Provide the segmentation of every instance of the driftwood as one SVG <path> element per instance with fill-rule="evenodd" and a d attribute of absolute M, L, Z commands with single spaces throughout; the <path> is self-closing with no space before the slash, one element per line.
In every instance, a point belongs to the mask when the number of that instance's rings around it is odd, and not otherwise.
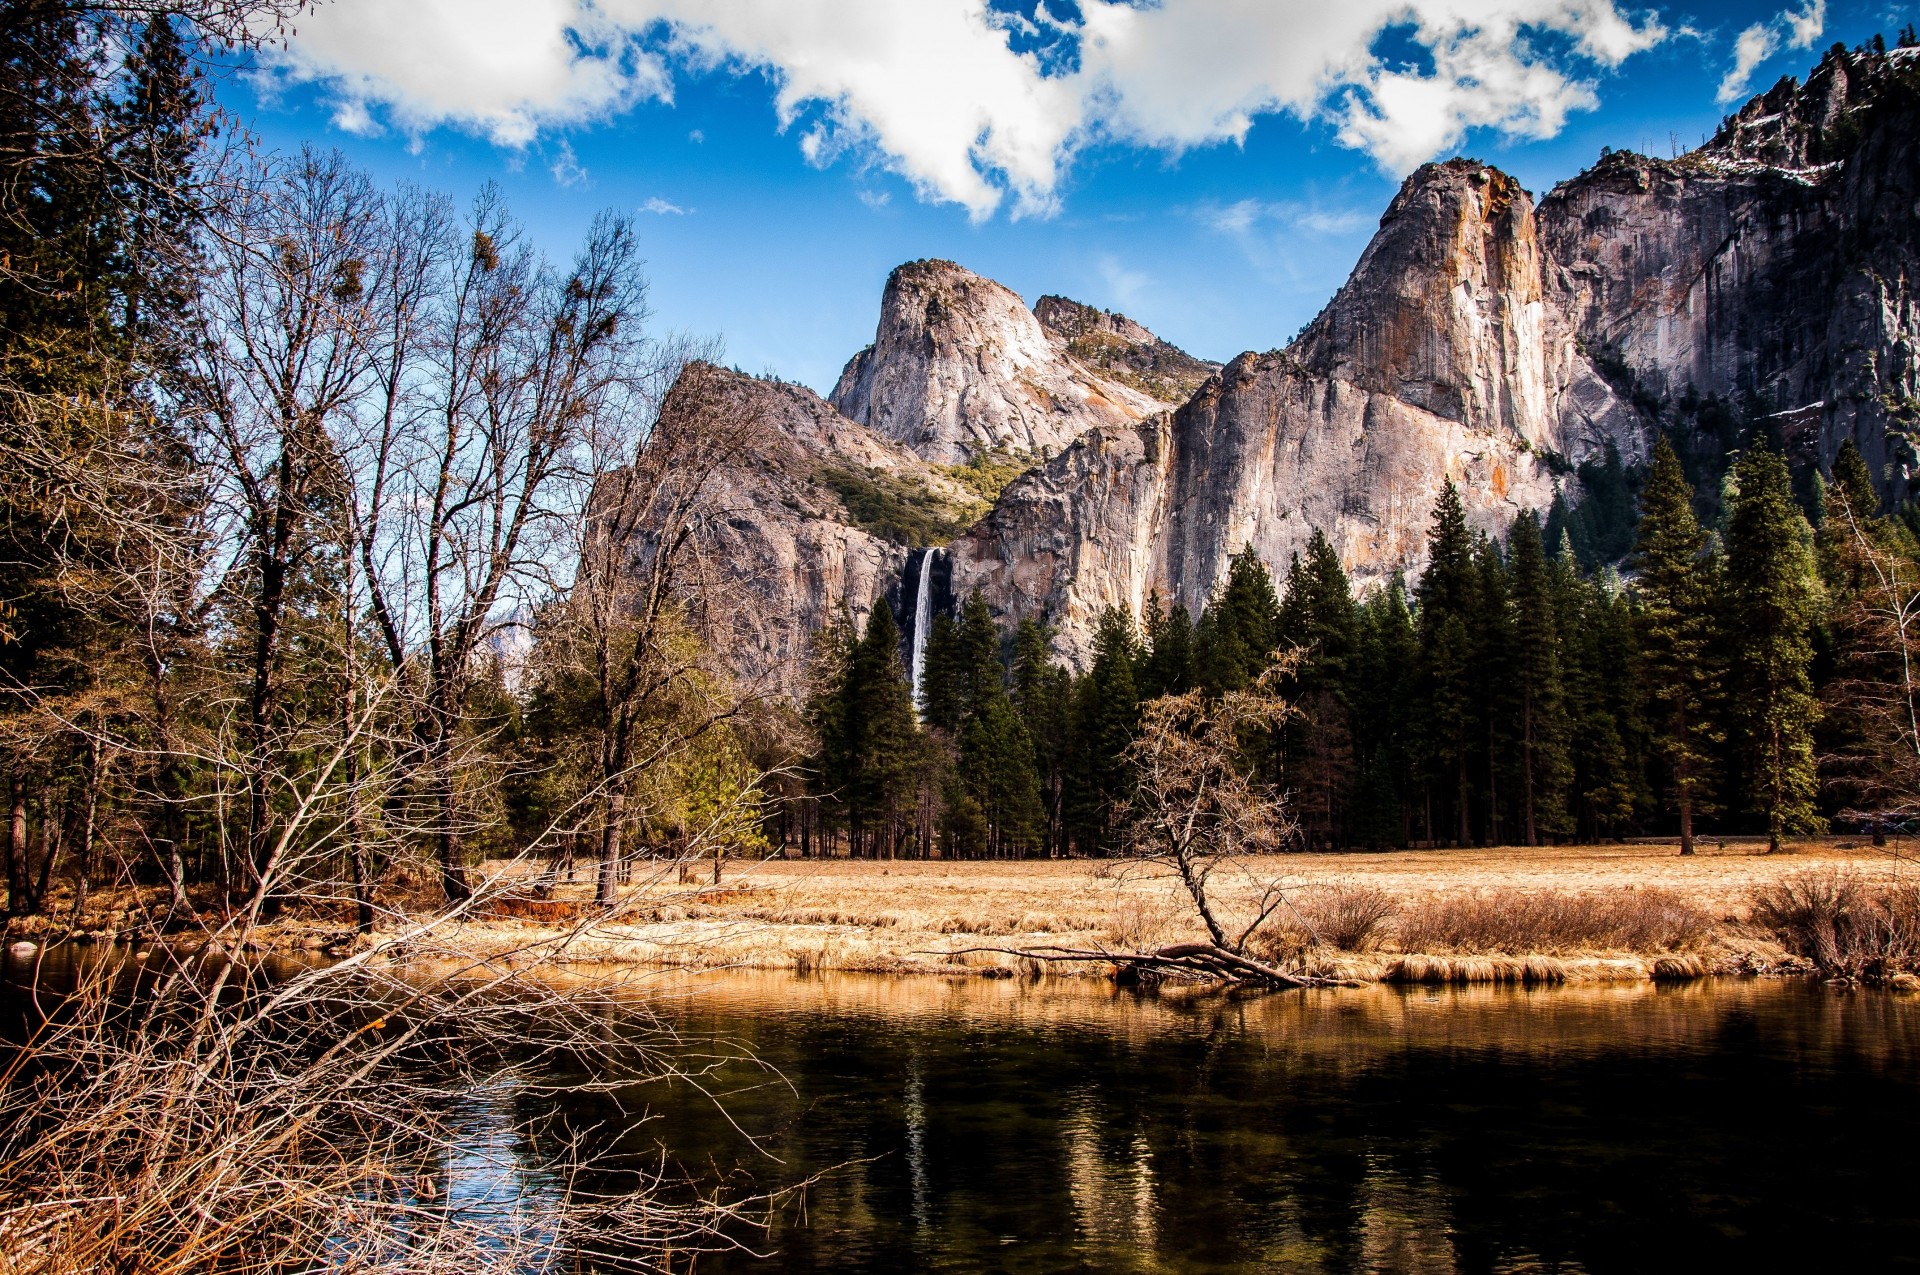
<path fill-rule="evenodd" d="M 956 950 L 948 956 L 969 952 L 990 952 L 1052 962 L 1106 961 L 1119 967 L 1116 978 L 1124 982 L 1139 981 L 1147 977 L 1169 973 L 1193 975 L 1241 985 L 1263 987 L 1276 990 L 1326 986 L 1327 980 L 1282 969 L 1212 943 L 1178 943 L 1147 952 L 1134 952 L 1069 948 L 1050 945 L 1032 948 L 977 947 Z"/>

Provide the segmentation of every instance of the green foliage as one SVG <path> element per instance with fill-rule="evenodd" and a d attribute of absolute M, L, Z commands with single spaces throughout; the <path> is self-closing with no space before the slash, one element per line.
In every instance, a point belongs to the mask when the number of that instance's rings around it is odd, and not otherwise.
<path fill-rule="evenodd" d="M 834 492 L 854 524 L 873 535 L 914 548 L 947 543 L 964 531 L 982 512 L 981 506 L 957 504 L 934 492 L 921 477 L 836 465 L 822 465 L 815 471 L 816 480 Z"/>
<path fill-rule="evenodd" d="M 1746 793 L 1765 818 L 1773 845 L 1786 833 L 1818 830 L 1822 823 L 1813 805 L 1817 779 L 1812 748 L 1812 729 L 1820 714 L 1810 678 L 1814 631 L 1824 600 L 1814 560 L 1812 532 L 1793 497 L 1791 479 L 1784 456 L 1758 447 L 1744 454 L 1734 467 L 1735 494 L 1729 512 L 1727 539 L 1727 612 L 1740 746 L 1748 761 Z"/>
<path fill-rule="evenodd" d="M 963 463 L 936 467 L 975 495 L 980 503 L 968 521 L 974 520 L 997 500 L 1006 487 L 1038 463 L 1033 454 L 1003 447 L 997 447 L 975 453 Z"/>

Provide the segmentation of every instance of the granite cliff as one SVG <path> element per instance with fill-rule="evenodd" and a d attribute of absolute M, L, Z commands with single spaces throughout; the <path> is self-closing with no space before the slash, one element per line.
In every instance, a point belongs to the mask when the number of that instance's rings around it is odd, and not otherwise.
<path fill-rule="evenodd" d="M 1420 568 L 1429 513 L 1443 482 L 1456 482 L 1475 525 L 1500 533 L 1518 512 L 1578 497 L 1577 466 L 1612 454 L 1636 466 L 1663 430 L 1705 465 L 1762 431 L 1786 444 L 1801 466 L 1823 465 L 1851 437 L 1872 461 L 1890 499 L 1910 489 L 1920 414 L 1913 287 L 1920 192 L 1920 50 L 1882 54 L 1834 49 L 1803 85 L 1789 79 L 1749 103 L 1700 149 L 1672 160 L 1615 152 L 1537 201 L 1505 173 L 1467 159 L 1426 166 L 1407 179 L 1347 283 L 1290 346 L 1213 365 L 1188 356 L 1126 318 L 1050 296 L 1029 309 L 1008 289 L 945 261 L 909 262 L 888 278 L 874 344 L 852 358 L 827 402 L 795 387 L 740 379 L 783 441 L 730 477 L 731 547 L 762 620 L 742 663 L 798 659 L 809 631 L 843 605 L 856 615 L 885 594 L 908 629 L 925 545 L 952 543 L 932 578 L 960 595 L 977 586 L 1003 619 L 1047 618 L 1063 654 L 1078 662 L 1101 609 L 1161 598 L 1203 607 L 1236 551 L 1250 547 L 1279 571 L 1318 527 L 1363 584 Z M 979 478 L 1032 466 L 1003 489 Z"/>
<path fill-rule="evenodd" d="M 885 285 L 875 342 L 848 362 L 829 398 L 834 408 L 930 460 L 951 463 L 994 450 L 1039 458 L 1055 454 L 1091 427 L 1132 424 L 1168 406 L 1155 392 L 1163 382 L 1146 380 L 1128 364 L 1115 372 L 1074 355 L 1075 336 L 1047 328 L 1013 291 L 947 261 L 917 261 L 895 268 Z M 1083 349 L 1154 346 L 1153 335 L 1121 319 L 1129 333 L 1110 342 L 1081 343 Z"/>

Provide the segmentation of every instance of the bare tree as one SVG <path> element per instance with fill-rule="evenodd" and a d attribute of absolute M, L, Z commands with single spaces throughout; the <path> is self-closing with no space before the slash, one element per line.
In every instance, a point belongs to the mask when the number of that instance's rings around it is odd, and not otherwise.
<path fill-rule="evenodd" d="M 394 310 L 381 356 L 382 394 L 349 453 L 356 491 L 354 518 L 370 611 L 413 704 L 415 770 L 431 796 L 442 885 L 449 899 L 465 898 L 470 888 L 463 855 L 460 777 L 453 758 L 475 685 L 476 659 L 511 613 L 525 606 L 533 590 L 555 575 L 555 547 L 562 542 L 582 428 L 630 384 L 629 356 L 645 313 L 631 230 L 612 218 L 599 221 L 569 272 L 556 272 L 535 256 L 491 187 L 479 197 L 462 227 L 425 201 L 395 221 L 395 274 L 419 285 L 418 302 Z"/>
<path fill-rule="evenodd" d="M 1856 507 L 1844 483 L 1829 488 L 1825 523 L 1839 534 L 1833 537 L 1840 604 L 1834 619 L 1841 664 L 1826 693 L 1835 726 L 1849 738 L 1844 752 L 1821 758 L 1830 783 L 1848 802 L 1847 815 L 1873 824 L 1877 839 L 1884 824 L 1920 815 L 1920 547 L 1904 529 Z"/>
<path fill-rule="evenodd" d="M 246 805 L 244 858 L 252 890 L 260 888 L 265 858 L 276 839 L 273 785 L 288 741 L 282 698 L 289 613 L 301 573 L 321 568 L 334 540 L 325 531 L 339 465 L 329 429 L 369 384 L 365 337 L 376 310 L 367 268 L 379 251 L 380 200 L 368 181 L 337 156 L 307 152 L 287 164 L 269 163 L 257 168 L 226 209 L 212 242 L 213 265 L 197 306 L 199 375 L 215 474 L 214 501 L 224 512 L 222 532 L 232 554 L 223 576 L 233 626 L 246 646 L 246 703 L 241 742 Z"/>
<path fill-rule="evenodd" d="M 712 605 L 719 582 L 710 579 L 700 534 L 721 471 L 754 448 L 763 424 L 710 363 L 685 360 L 682 347 L 667 344 L 631 363 L 633 381 L 587 418 L 582 448 L 585 495 L 580 514 L 575 576 L 563 602 L 552 611 L 551 647 L 586 682 L 598 747 L 597 787 L 600 805 L 598 899 L 605 906 L 614 902 L 635 780 L 676 757 L 737 716 L 744 702 L 711 658 L 727 608 Z M 612 242 L 621 243 L 632 232 L 623 223 L 610 226 Z"/>

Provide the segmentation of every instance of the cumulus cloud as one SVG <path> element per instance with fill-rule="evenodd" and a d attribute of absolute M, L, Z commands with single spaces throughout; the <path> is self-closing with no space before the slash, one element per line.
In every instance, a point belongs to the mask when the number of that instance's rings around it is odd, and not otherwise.
<path fill-rule="evenodd" d="M 1734 63 L 1718 87 L 1715 101 L 1722 106 L 1730 105 L 1749 94 L 1754 70 L 1781 49 L 1783 40 L 1787 48 L 1804 49 L 1811 48 L 1824 31 L 1825 0 L 1810 0 L 1805 9 L 1784 11 L 1768 22 L 1752 24 L 1740 32 L 1734 42 Z"/>
<path fill-rule="evenodd" d="M 850 152 L 879 161 L 930 199 L 960 204 L 978 219 L 1011 201 L 1016 214 L 1048 213 L 1057 207 L 1060 175 L 1083 146 L 1114 142 L 1177 151 L 1243 139 L 1258 117 L 1279 113 L 1332 123 L 1340 140 L 1397 173 L 1457 146 L 1470 128 L 1490 128 L 1520 139 L 1553 136 L 1572 112 L 1596 106 L 1595 76 L 1667 37 L 1656 18 L 1625 14 L 1610 0 L 1081 0 L 1077 18 L 1002 13 L 981 0 L 419 0 L 335 0 L 314 10 L 272 70 L 288 80 L 322 83 L 334 94 L 342 127 L 379 129 L 378 107 L 409 132 L 447 124 L 523 146 L 544 127 L 602 118 L 642 99 L 670 100 L 672 67 L 759 72 L 771 81 L 778 117 L 810 163 L 827 164 Z M 1376 47 L 1388 31 L 1425 51 L 1415 67 L 1382 59 Z M 1815 25 L 1824 0 L 1808 0 Z"/>

